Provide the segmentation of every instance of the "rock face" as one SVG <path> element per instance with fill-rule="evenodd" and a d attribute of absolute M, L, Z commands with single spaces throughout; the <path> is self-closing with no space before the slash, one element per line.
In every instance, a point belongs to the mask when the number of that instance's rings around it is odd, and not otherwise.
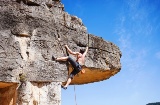
<path fill-rule="evenodd" d="M 157 103 L 149 103 L 145 105 L 160 105 L 160 102 L 155 102 Z"/>
<path fill-rule="evenodd" d="M 121 67 L 120 61 L 121 53 L 118 47 L 114 44 L 110 42 L 106 41 L 101 38 L 87 33 L 87 28 L 83 25 L 82 20 L 75 16 L 70 15 L 64 11 L 64 5 L 58 0 L 0 0 L 0 55 L 0 101 L 1 105 L 16 105 L 14 104 L 23 105 L 61 105 L 61 92 L 60 94 L 61 89 L 60 85 L 67 80 L 69 72 L 72 71 L 72 67 L 65 62 L 56 62 L 51 60 L 53 53 L 56 57 L 67 56 L 67 52 L 63 45 L 67 44 L 73 51 L 78 51 L 82 48 L 85 48 L 88 43 L 89 46 L 89 50 L 86 58 L 86 62 L 84 67 L 83 67 L 86 71 L 86 73 L 77 75 L 73 80 L 71 84 L 83 84 L 101 81 L 109 78 L 120 71 Z"/>

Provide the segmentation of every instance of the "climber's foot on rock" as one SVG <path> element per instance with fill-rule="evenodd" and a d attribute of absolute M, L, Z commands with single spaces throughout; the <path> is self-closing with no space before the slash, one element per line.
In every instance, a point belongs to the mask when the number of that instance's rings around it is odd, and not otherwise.
<path fill-rule="evenodd" d="M 62 84 L 61 87 L 62 88 L 65 90 L 68 88 L 66 86 L 65 88 Z"/>
<path fill-rule="evenodd" d="M 56 61 L 56 57 L 55 59 L 54 55 L 52 55 L 52 60 L 55 61 Z"/>

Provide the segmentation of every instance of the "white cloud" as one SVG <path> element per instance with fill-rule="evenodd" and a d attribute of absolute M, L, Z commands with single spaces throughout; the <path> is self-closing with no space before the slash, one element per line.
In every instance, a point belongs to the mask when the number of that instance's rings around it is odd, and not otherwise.
<path fill-rule="evenodd" d="M 139 4 L 139 0 L 137 0 L 135 4 L 132 4 L 133 0 L 130 0 L 129 5 L 130 9 L 125 9 L 123 13 L 118 17 L 119 21 L 117 22 L 117 26 L 115 30 L 115 32 L 119 37 L 119 45 L 120 49 L 122 52 L 122 57 L 121 61 L 122 65 L 122 70 L 124 70 L 125 76 L 124 74 L 126 80 L 125 81 L 127 85 L 126 86 L 127 88 L 136 89 L 140 84 L 139 80 L 144 80 L 143 78 L 144 76 L 146 64 L 147 61 L 143 59 L 147 58 L 148 48 L 140 44 L 144 42 L 140 39 L 144 39 L 142 38 L 146 37 L 145 34 L 147 35 L 147 33 L 150 34 L 152 30 L 152 28 L 149 23 L 147 23 L 147 16 L 146 18 L 140 17 L 141 13 L 146 15 L 145 11 L 139 11 L 139 8 L 137 8 Z M 136 15 L 136 17 L 134 13 L 138 13 Z M 126 16 L 126 13 L 130 13 L 128 14 Z M 130 19 L 133 17 L 134 17 L 134 19 Z M 146 23 L 146 24 L 141 24 L 144 23 Z"/>

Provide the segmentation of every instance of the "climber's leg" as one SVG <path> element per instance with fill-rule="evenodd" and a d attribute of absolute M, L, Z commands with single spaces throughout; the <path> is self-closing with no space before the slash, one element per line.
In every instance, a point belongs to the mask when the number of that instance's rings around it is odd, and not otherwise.
<path fill-rule="evenodd" d="M 78 64 L 76 63 L 78 62 L 74 61 L 71 57 L 68 57 L 67 61 L 68 59 L 68 63 L 69 61 L 70 63 L 73 67 L 75 69 L 76 69 Z"/>
<path fill-rule="evenodd" d="M 65 57 L 62 57 L 56 58 L 56 61 L 67 61 L 68 57 L 69 56 Z"/>
<path fill-rule="evenodd" d="M 64 57 L 56 58 L 52 57 L 52 59 L 55 59 L 57 61 L 66 61 L 70 62 L 70 63 L 73 67 L 74 68 L 72 72 L 71 72 L 66 84 L 64 86 L 62 85 L 61 87 L 66 90 L 68 85 L 70 84 L 74 76 L 80 72 L 82 68 L 81 67 L 78 62 L 74 61 L 71 57 L 67 56 L 69 57 Z"/>
<path fill-rule="evenodd" d="M 68 86 L 71 82 L 71 78 L 68 78 L 67 82 L 64 87 L 64 89 L 67 89 Z"/>
<path fill-rule="evenodd" d="M 80 72 L 81 71 L 78 71 L 74 69 L 70 74 L 69 79 L 68 77 L 67 83 L 63 86 L 61 87 L 66 90 L 68 86 L 71 82 L 74 76 Z"/>
<path fill-rule="evenodd" d="M 69 56 L 65 57 L 61 57 L 57 58 L 53 56 L 52 55 L 52 60 L 57 61 L 67 61 L 68 57 Z"/>

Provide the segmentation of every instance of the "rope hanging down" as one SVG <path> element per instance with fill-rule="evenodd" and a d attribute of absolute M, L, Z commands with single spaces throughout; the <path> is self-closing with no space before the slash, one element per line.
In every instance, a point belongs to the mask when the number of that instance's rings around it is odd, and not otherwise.
<path fill-rule="evenodd" d="M 76 96 L 76 91 L 75 86 L 74 84 L 74 88 L 75 98 L 75 105 L 77 105 Z"/>
<path fill-rule="evenodd" d="M 76 93 L 76 88 L 74 84 L 74 88 L 75 98 L 75 105 L 79 105 L 77 104 Z M 87 45 L 89 48 L 89 33 L 88 36 L 88 41 Z"/>

